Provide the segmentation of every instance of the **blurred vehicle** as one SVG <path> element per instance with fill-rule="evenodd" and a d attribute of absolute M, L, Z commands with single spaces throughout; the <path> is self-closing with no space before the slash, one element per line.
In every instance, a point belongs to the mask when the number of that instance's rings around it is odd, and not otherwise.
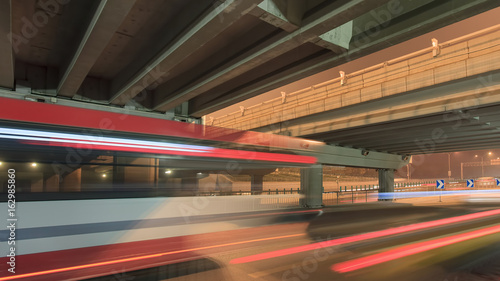
<path fill-rule="evenodd" d="M 231 181 L 222 181 L 231 175 L 262 173 L 281 167 L 305 167 L 316 162 L 316 157 L 298 155 L 289 145 L 298 140 L 282 136 L 275 142 L 265 134 L 237 131 L 160 119 L 4 98 L 0 100 L 0 165 L 5 171 L 0 176 L 2 199 L 0 217 L 4 222 L 14 218 L 12 230 L 0 230 L 2 251 L 8 253 L 7 247 L 14 247 L 13 256 L 0 258 L 1 263 L 12 262 L 17 278 L 28 277 L 32 280 L 74 280 L 104 275 L 124 269 L 136 269 L 197 258 L 189 249 L 186 240 L 196 235 L 230 229 L 235 226 L 225 221 L 232 212 L 259 211 L 300 201 L 300 194 L 248 196 L 200 196 L 207 190 L 221 193 L 231 191 Z M 12 274 L 4 267 L 0 272 L 0 278 Z"/>

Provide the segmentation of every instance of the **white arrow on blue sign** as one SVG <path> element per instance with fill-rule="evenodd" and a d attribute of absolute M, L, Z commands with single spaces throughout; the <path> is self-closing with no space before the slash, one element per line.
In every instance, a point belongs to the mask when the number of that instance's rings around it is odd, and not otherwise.
<path fill-rule="evenodd" d="M 472 188 L 474 187 L 474 179 L 468 179 L 467 182 L 467 187 Z"/>
<path fill-rule="evenodd" d="M 436 180 L 436 185 L 437 189 L 444 189 L 444 182 L 446 181 L 442 180 Z"/>
<path fill-rule="evenodd" d="M 500 186 L 500 179 L 497 178 L 496 181 L 496 185 L 499 186 Z"/>

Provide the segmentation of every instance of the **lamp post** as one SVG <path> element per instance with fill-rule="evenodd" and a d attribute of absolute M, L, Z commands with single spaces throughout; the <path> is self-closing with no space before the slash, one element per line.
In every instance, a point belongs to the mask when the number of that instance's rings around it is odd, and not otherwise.
<path fill-rule="evenodd" d="M 450 182 L 451 179 L 451 159 L 450 161 L 451 157 L 451 153 L 447 153 L 448 155 L 448 176 Z"/>
<path fill-rule="evenodd" d="M 410 158 L 410 160 L 408 164 L 407 165 L 407 174 L 408 182 L 410 182 L 411 173 L 410 164 L 412 164 L 412 162 L 413 158 Z"/>
<path fill-rule="evenodd" d="M 482 156 L 480 156 L 481 158 L 481 177 L 484 177 L 484 157 Z M 493 153 L 492 152 L 488 152 L 488 156 L 492 156 Z M 475 155 L 476 158 L 480 157 L 477 155 Z"/>
<path fill-rule="evenodd" d="M 481 177 L 485 176 L 484 175 L 484 167 L 483 162 L 484 164 L 483 160 L 483 156 L 481 156 Z M 476 158 L 478 158 L 478 155 L 475 155 Z"/>

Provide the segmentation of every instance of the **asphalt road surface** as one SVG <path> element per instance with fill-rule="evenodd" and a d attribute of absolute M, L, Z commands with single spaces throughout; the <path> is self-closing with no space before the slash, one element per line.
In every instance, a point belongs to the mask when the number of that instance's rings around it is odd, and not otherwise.
<path fill-rule="evenodd" d="M 500 204 L 435 203 L 419 206 L 403 203 L 370 203 L 326 208 L 317 216 L 302 222 L 292 223 L 277 223 L 271 226 L 248 228 L 236 231 L 214 233 L 209 247 L 200 247 L 200 241 L 189 241 L 199 258 L 153 268 L 93 279 L 98 280 L 174 280 L 178 281 L 199 280 L 231 280 L 244 281 L 266 280 L 270 281 L 335 280 L 418 280 L 433 281 L 500 280 Z"/>

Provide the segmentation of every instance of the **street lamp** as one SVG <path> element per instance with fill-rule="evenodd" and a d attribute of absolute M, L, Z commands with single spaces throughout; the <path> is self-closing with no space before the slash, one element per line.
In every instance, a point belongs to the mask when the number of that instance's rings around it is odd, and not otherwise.
<path fill-rule="evenodd" d="M 481 169 L 482 173 L 481 171 L 481 176 L 484 177 L 484 165 L 483 156 L 481 156 Z M 475 158 L 478 158 L 478 155 L 475 155 Z"/>
<path fill-rule="evenodd" d="M 447 153 L 448 155 L 448 169 L 449 167 L 448 172 L 448 176 L 450 182 L 451 179 L 451 163 L 450 159 L 451 157 L 451 153 Z"/>
<path fill-rule="evenodd" d="M 483 156 L 479 156 L 481 157 L 481 169 L 482 171 L 481 176 L 484 177 L 484 158 Z M 488 156 L 492 156 L 493 154 L 492 152 L 488 152 Z M 480 157 L 476 154 L 475 157 L 476 158 Z"/>

